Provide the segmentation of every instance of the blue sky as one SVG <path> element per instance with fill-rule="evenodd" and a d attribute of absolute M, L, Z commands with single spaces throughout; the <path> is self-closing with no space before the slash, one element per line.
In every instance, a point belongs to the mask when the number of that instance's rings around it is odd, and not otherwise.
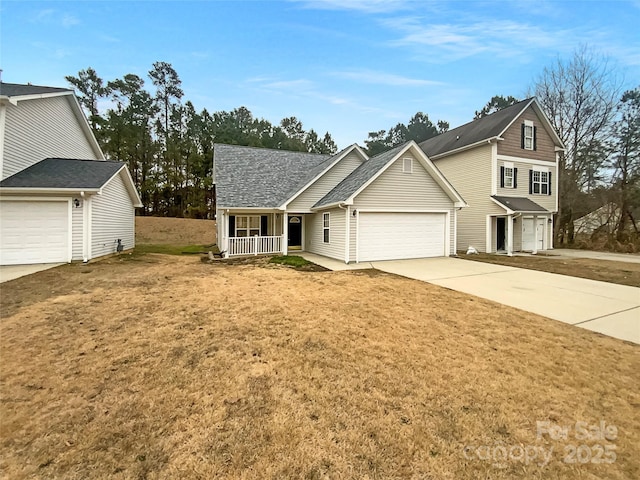
<path fill-rule="evenodd" d="M 171 62 L 182 80 L 186 100 L 191 100 L 197 109 L 228 110 L 241 106 L 274 123 L 287 116 L 298 116 L 305 128 L 332 134 L 340 148 L 355 142 L 362 144 L 369 131 L 384 129 L 408 120 L 417 110 L 427 113 L 433 122 L 444 118 L 453 127 L 465 123 L 495 94 L 523 97 L 535 77 L 558 58 L 567 58 L 583 43 L 610 58 L 610 66 L 629 89 L 640 84 L 640 1 L 553 1 L 517 2 L 368 0 L 216 1 L 51 1 L 39 2 L 3 0 L 0 6 L 0 65 L 3 81 L 67 87 L 64 77 L 91 66 L 107 81 L 132 72 L 144 77 L 155 60 Z"/>

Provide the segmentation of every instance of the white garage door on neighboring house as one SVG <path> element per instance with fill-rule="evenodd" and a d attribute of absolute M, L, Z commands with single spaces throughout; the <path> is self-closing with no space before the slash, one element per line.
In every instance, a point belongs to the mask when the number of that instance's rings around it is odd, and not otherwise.
<path fill-rule="evenodd" d="M 544 245 L 544 229 L 546 221 L 546 218 L 538 218 L 536 228 L 534 228 L 534 218 L 523 218 L 522 246 L 522 250 L 530 251 L 537 250 L 542 250 Z"/>
<path fill-rule="evenodd" d="M 70 260 L 69 205 L 67 201 L 25 201 L 3 200 L 0 204 L 0 265 L 7 265 L 66 262 Z"/>
<path fill-rule="evenodd" d="M 359 216 L 358 241 L 358 261 L 389 260 L 445 256 L 446 230 L 446 214 L 440 213 L 403 213 L 361 212 Z"/>

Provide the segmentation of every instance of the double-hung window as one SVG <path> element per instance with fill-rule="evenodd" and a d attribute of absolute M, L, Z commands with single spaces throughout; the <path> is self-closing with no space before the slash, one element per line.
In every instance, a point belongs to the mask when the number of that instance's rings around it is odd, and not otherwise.
<path fill-rule="evenodd" d="M 540 171 L 534 170 L 532 173 L 532 193 L 534 194 L 549 195 L 549 173 L 546 171 Z"/>
<path fill-rule="evenodd" d="M 251 237 L 260 235 L 260 216 L 236 216 L 235 223 L 235 231 L 236 237 Z"/>
<path fill-rule="evenodd" d="M 330 212 L 329 214 L 328 212 L 323 214 L 323 243 L 330 243 Z"/>
<path fill-rule="evenodd" d="M 525 120 L 522 128 L 522 148 L 528 150 L 535 150 L 535 128 L 532 121 Z"/>

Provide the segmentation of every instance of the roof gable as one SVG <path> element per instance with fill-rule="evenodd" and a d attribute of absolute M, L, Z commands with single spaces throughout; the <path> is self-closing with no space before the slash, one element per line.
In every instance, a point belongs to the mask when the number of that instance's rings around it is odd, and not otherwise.
<path fill-rule="evenodd" d="M 313 178 L 297 192 L 288 199 L 284 207 L 291 203 L 315 184 L 321 179 L 335 166 L 351 153 L 356 152 L 363 162 L 368 160 L 369 157 L 366 154 L 357 144 L 352 144 L 351 146 L 347 147 L 334 155 L 327 163 L 326 168 Z"/>
<path fill-rule="evenodd" d="M 40 188 L 65 189 L 99 189 L 114 175 L 121 169 L 125 167 L 124 163 L 112 161 L 51 158 L 47 158 L 5 179 L 0 183 L 0 187 Z"/>
<path fill-rule="evenodd" d="M 362 164 L 332 190 L 315 204 L 313 208 L 320 208 L 341 203 L 352 203 L 354 198 L 360 193 L 388 168 L 392 164 L 410 149 L 415 157 L 450 198 L 456 202 L 456 206 L 462 206 L 466 205 L 463 199 L 413 140 L 393 149 L 373 157 Z"/>
<path fill-rule="evenodd" d="M 47 158 L 7 178 L 0 182 L 0 189 L 49 190 L 99 191 L 103 188 L 118 174 L 122 175 L 128 192 L 135 207 L 142 207 L 141 201 L 129 172 L 124 163 L 113 161 L 53 158 Z"/>
<path fill-rule="evenodd" d="M 482 118 L 460 126 L 420 143 L 420 147 L 431 159 L 450 153 L 472 147 L 482 142 L 500 138 L 504 133 L 523 113 L 530 105 L 540 119 L 545 129 L 559 148 L 564 148 L 563 144 L 535 98 L 529 98 Z"/>
<path fill-rule="evenodd" d="M 334 156 L 329 155 L 251 147 L 216 144 L 214 148 L 214 165 L 216 184 L 216 197 L 217 205 L 222 208 L 279 208 L 313 179 L 329 167 Z"/>

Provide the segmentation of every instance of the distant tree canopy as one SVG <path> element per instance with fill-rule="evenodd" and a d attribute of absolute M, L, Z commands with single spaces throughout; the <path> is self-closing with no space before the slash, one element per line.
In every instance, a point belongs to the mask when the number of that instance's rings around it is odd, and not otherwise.
<path fill-rule="evenodd" d="M 284 118 L 276 126 L 264 119 L 256 119 L 246 107 L 211 113 L 205 109 L 198 112 L 192 102 L 182 100 L 184 95 L 179 76 L 168 62 L 155 62 L 147 75 L 153 89 L 147 90 L 144 79 L 134 74 L 126 74 L 121 78 L 104 82 L 91 67 L 65 78 L 76 91 L 80 103 L 86 112 L 97 139 L 108 159 L 125 162 L 141 195 L 143 205 L 140 214 L 149 215 L 207 218 L 212 216 L 214 208 L 214 194 L 212 182 L 213 143 L 222 143 L 318 153 L 336 153 L 337 146 L 328 132 L 321 136 L 313 129 L 306 131 L 301 121 L 294 117 Z M 103 112 L 99 111 L 100 100 L 108 100 L 111 106 Z"/>
<path fill-rule="evenodd" d="M 424 141 L 448 130 L 449 128 L 449 123 L 445 121 L 439 120 L 435 126 L 426 114 L 418 111 L 410 120 L 408 124 L 399 123 L 394 127 L 388 130 L 382 130 L 373 132 L 369 132 L 367 141 L 365 140 L 366 149 L 369 156 L 373 156 L 393 148 L 406 142 L 413 140 L 419 143 Z"/>
<path fill-rule="evenodd" d="M 500 95 L 497 95 L 492 97 L 490 101 L 479 111 L 475 111 L 474 120 L 482 118 L 519 102 L 520 100 L 512 96 L 505 97 Z"/>

